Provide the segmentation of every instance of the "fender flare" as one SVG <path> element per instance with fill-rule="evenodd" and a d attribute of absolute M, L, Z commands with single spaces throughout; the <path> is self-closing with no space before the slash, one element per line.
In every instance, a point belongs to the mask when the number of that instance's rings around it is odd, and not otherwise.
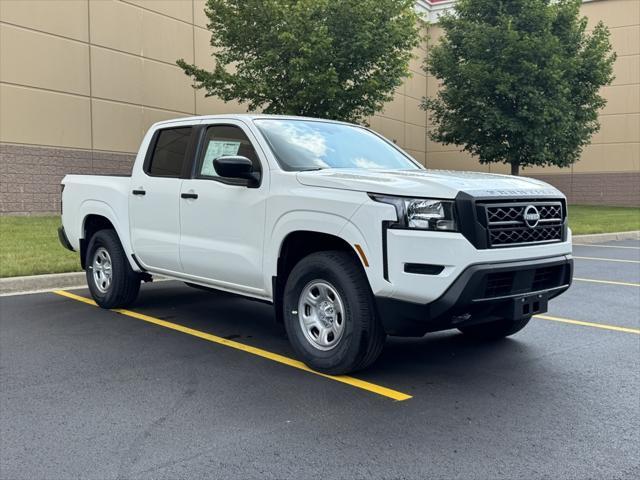
<path fill-rule="evenodd" d="M 362 232 L 348 218 L 334 214 L 310 210 L 296 210 L 285 214 L 276 221 L 265 245 L 263 265 L 264 285 L 268 286 L 270 295 L 274 295 L 272 279 L 277 276 L 278 266 L 278 260 L 281 255 L 284 242 L 289 235 L 296 232 L 311 232 L 329 235 L 339 238 L 349 244 L 355 255 L 362 261 L 362 256 L 354 245 L 359 245 L 366 257 L 370 258 L 370 248 Z M 363 265 L 365 272 L 370 281 L 371 271 Z"/>
<path fill-rule="evenodd" d="M 88 217 L 92 215 L 100 216 L 106 218 L 113 226 L 120 241 L 130 265 L 134 271 L 140 272 L 141 270 L 132 257 L 133 251 L 128 233 L 129 233 L 129 221 L 128 217 L 123 219 L 118 217 L 114 210 L 106 202 L 90 199 L 82 202 L 79 209 L 79 215 L 82 221 L 80 233 L 80 238 L 87 241 L 84 237 L 85 229 L 85 224 Z"/>

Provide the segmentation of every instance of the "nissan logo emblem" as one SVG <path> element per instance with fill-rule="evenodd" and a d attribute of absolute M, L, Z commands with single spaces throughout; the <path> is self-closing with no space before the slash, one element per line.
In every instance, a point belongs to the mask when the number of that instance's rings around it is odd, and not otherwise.
<path fill-rule="evenodd" d="M 526 225 L 530 228 L 535 228 L 538 224 L 540 219 L 540 215 L 538 209 L 532 205 L 528 205 L 524 210 L 523 218 Z"/>

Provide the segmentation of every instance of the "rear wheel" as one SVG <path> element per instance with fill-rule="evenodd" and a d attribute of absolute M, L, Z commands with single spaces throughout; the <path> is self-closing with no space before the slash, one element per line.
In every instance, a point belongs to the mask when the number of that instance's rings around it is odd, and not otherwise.
<path fill-rule="evenodd" d="M 458 328 L 464 334 L 472 338 L 489 341 L 496 340 L 512 335 L 523 329 L 528 323 L 531 317 L 529 317 L 515 321 L 504 319 L 497 321 Z"/>
<path fill-rule="evenodd" d="M 116 308 L 128 306 L 137 298 L 140 286 L 140 275 L 133 270 L 127 260 L 126 255 L 114 230 L 100 230 L 93 235 L 89 242 L 86 257 L 86 272 L 87 282 L 92 296 L 98 305 L 103 308 Z"/>
<path fill-rule="evenodd" d="M 327 374 L 342 374 L 365 368 L 377 359 L 384 345 L 385 334 L 375 312 L 373 297 L 361 266 L 349 253 L 340 251 L 316 252 L 302 259 L 292 270 L 286 282 L 283 297 L 283 308 L 284 322 L 290 342 L 298 356 L 313 369 Z"/>

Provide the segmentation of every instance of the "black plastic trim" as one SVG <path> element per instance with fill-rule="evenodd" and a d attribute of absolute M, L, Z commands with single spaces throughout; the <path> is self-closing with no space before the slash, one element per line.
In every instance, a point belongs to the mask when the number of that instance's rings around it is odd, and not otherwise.
<path fill-rule="evenodd" d="M 393 221 L 382 221 L 382 256 L 383 274 L 383 278 L 389 283 L 388 264 L 388 230 L 391 224 L 396 223 Z"/>
<path fill-rule="evenodd" d="M 573 260 L 566 256 L 520 261 L 473 265 L 464 270 L 439 299 L 427 304 L 410 302 L 387 297 L 375 297 L 378 313 L 386 332 L 391 335 L 406 336 L 421 336 L 428 332 L 452 329 L 464 324 L 479 323 L 508 317 L 512 311 L 514 299 L 541 296 L 544 302 L 561 294 L 570 287 L 573 273 Z M 531 277 L 533 269 L 564 265 L 562 281 L 560 285 L 541 290 L 527 290 L 526 285 L 531 285 Z M 485 281 L 489 273 L 514 271 L 514 282 L 513 289 L 509 294 L 483 299 Z"/>
<path fill-rule="evenodd" d="M 60 214 L 62 217 L 63 213 L 63 195 L 65 187 L 65 185 L 66 184 L 62 183 L 60 185 Z"/>
<path fill-rule="evenodd" d="M 132 259 L 134 262 L 142 272 L 146 272 L 146 270 L 141 264 L 137 258 L 135 254 L 131 254 Z"/>
<path fill-rule="evenodd" d="M 494 297 L 474 299 L 473 298 L 472 303 L 478 303 L 505 300 L 510 299 L 517 298 L 523 295 L 522 293 L 516 293 L 512 294 Z M 526 295 L 534 295 L 546 293 L 551 293 L 557 291 L 565 290 L 569 288 L 571 284 L 565 284 L 557 287 L 529 292 L 526 293 Z"/>
<path fill-rule="evenodd" d="M 79 245 L 80 249 L 79 250 L 81 267 L 84 271 L 86 268 L 86 260 L 88 243 L 86 239 L 80 237 L 79 241 Z"/>
<path fill-rule="evenodd" d="M 568 222 L 566 199 L 558 196 L 535 196 L 529 197 L 516 194 L 512 197 L 490 196 L 475 197 L 464 192 L 459 192 L 455 199 L 458 224 L 458 231 L 472 244 L 478 249 L 501 248 L 523 248 L 547 243 L 558 243 L 565 242 L 567 238 Z M 489 238 L 484 209 L 484 205 L 496 202 L 496 204 L 540 203 L 560 202 L 563 210 L 564 218 L 562 225 L 562 239 L 545 242 L 504 245 L 491 247 L 489 243 Z"/>
<path fill-rule="evenodd" d="M 284 282 L 278 281 L 278 276 L 272 276 L 272 302 L 274 307 L 274 311 L 276 323 L 280 324 L 284 324 L 283 299 Z"/>
<path fill-rule="evenodd" d="M 404 272 L 409 274 L 430 275 L 438 275 L 446 268 L 442 265 L 423 264 L 417 263 L 404 263 Z"/>
<path fill-rule="evenodd" d="M 57 231 L 59 240 L 63 247 L 71 251 L 75 251 L 69 241 L 64 228 L 63 226 L 59 226 Z"/>
<path fill-rule="evenodd" d="M 133 261 L 141 271 L 139 274 L 142 281 L 146 283 L 153 282 L 153 277 L 141 264 L 137 258 L 135 254 L 131 254 L 131 257 Z"/>

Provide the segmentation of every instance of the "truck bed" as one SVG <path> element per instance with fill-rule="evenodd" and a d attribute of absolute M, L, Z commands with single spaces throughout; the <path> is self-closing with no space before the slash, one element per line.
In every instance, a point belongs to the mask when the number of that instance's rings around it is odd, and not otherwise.
<path fill-rule="evenodd" d="M 129 238 L 129 226 L 128 203 L 129 191 L 131 187 L 131 175 L 68 175 L 63 178 L 62 183 L 64 189 L 62 195 L 62 223 L 72 246 L 75 250 L 79 250 L 79 239 L 83 238 L 83 219 L 89 214 L 99 214 L 109 219 L 121 238 L 125 251 L 130 251 Z"/>

